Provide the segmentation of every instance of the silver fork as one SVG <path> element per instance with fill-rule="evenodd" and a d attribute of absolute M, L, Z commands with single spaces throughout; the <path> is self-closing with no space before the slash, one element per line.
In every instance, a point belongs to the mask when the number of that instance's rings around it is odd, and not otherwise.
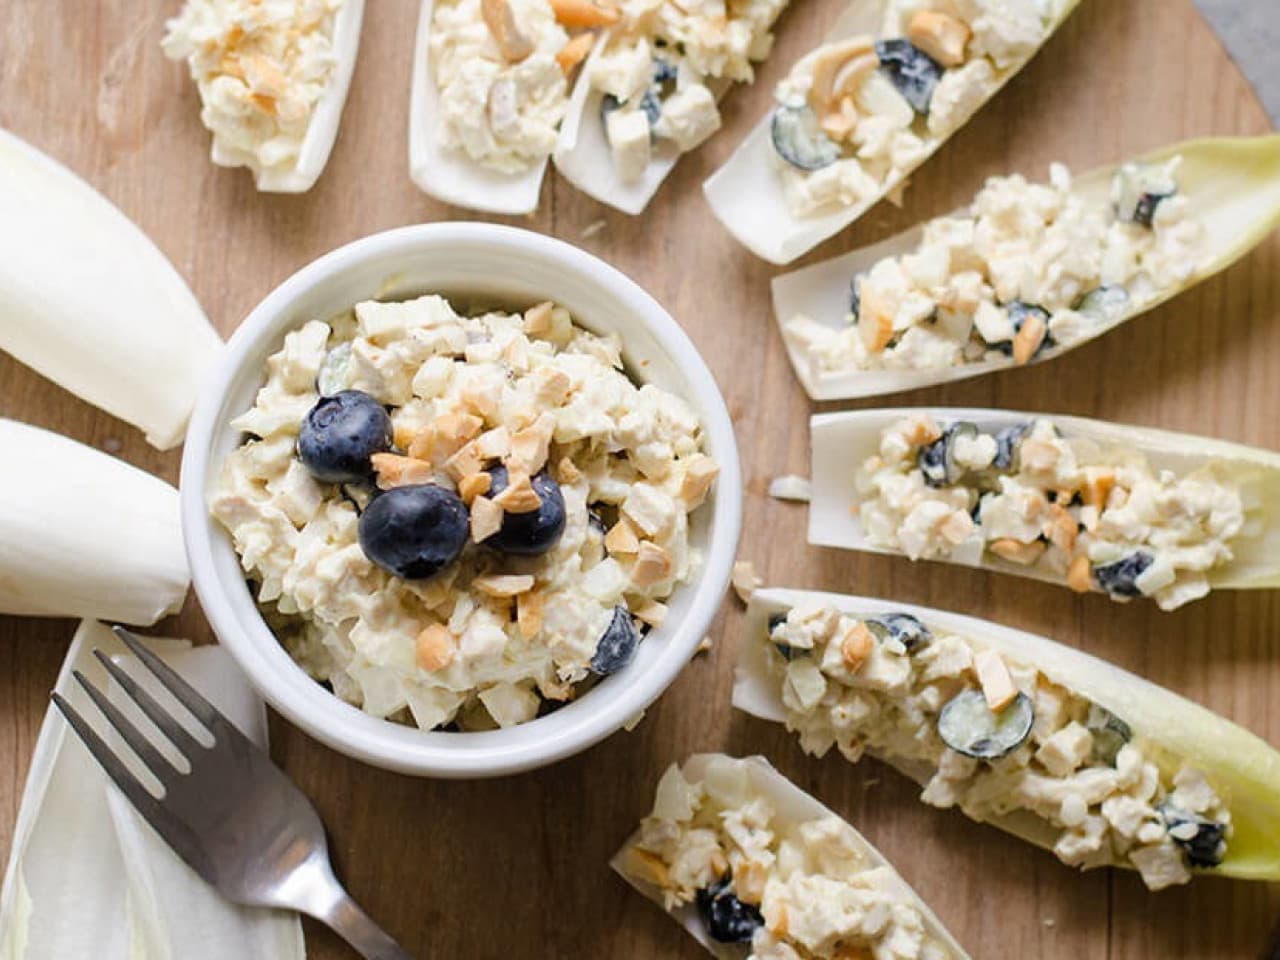
<path fill-rule="evenodd" d="M 351 899 L 332 872 L 323 825 L 311 802 L 263 752 L 181 677 L 124 628 L 116 626 L 114 631 L 158 681 L 213 735 L 213 745 L 207 748 L 126 672 L 99 649 L 93 653 L 121 688 L 191 764 L 190 773 L 183 773 L 96 687 L 77 670 L 74 675 L 111 725 L 164 787 L 163 797 L 154 796 L 72 706 L 55 691 L 51 698 L 81 740 L 132 804 L 170 846 L 199 875 L 231 901 L 248 906 L 287 908 L 306 913 L 327 924 L 367 960 L 414 960 Z"/>

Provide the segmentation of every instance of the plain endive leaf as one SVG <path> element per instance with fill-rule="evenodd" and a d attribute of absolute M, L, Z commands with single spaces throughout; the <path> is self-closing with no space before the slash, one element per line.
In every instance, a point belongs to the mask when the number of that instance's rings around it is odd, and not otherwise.
<path fill-rule="evenodd" d="M 187 592 L 189 577 L 181 529 L 177 490 L 164 481 L 111 456 L 57 434 L 0 417 L 0 449 L 5 450 L 0 470 L 0 613 L 27 616 L 78 616 L 147 625 L 181 608 Z"/>
<path fill-rule="evenodd" d="M 1043 363 L 1085 344 L 1234 264 L 1280 226 L 1280 133 L 1263 136 L 1205 138 L 1166 146 L 1134 158 L 1141 163 L 1159 163 L 1180 154 L 1179 186 L 1189 205 L 1188 214 L 1205 226 L 1204 252 L 1193 275 L 1185 283 L 1160 291 L 1156 297 L 1126 312 L 1077 341 L 1043 349 L 1030 363 Z M 895 236 L 775 278 L 772 282 L 773 309 L 796 374 L 810 397 L 820 401 L 853 399 L 888 394 L 972 377 L 1017 366 L 1011 357 L 998 357 L 958 366 L 915 370 L 862 370 L 820 371 L 811 365 L 802 347 L 785 331 L 787 322 L 799 315 L 837 329 L 846 327 L 852 278 L 886 257 L 897 257 L 916 250 L 922 237 L 924 225 L 917 225 Z M 1074 179 L 1072 192 L 1088 205 L 1107 205 L 1116 164 L 1085 172 Z"/>
<path fill-rule="evenodd" d="M 773 723 L 787 720 L 778 681 L 771 679 L 767 666 L 767 617 L 802 603 L 829 605 L 857 617 L 899 611 L 913 614 L 937 633 L 951 633 L 978 641 L 1014 662 L 1031 665 L 1055 683 L 1106 708 L 1124 720 L 1139 739 L 1155 748 L 1155 761 L 1170 775 L 1184 762 L 1202 770 L 1225 799 L 1232 814 L 1234 832 L 1222 865 L 1204 873 L 1247 879 L 1280 881 L 1280 787 L 1280 753 L 1255 735 L 1190 700 L 1091 655 L 1046 638 L 968 616 L 878 599 L 801 590 L 765 589 L 753 593 L 743 625 L 744 634 L 735 671 L 734 707 Z M 991 824 L 1049 850 L 1058 832 L 1038 818 L 1025 814 L 992 819 Z M 932 775 L 932 769 L 888 756 L 877 756 L 923 785 Z"/>
<path fill-rule="evenodd" d="M 0 129 L 0 348 L 87 401 L 142 429 L 151 443 L 164 450 L 181 443 L 199 386 L 223 344 L 183 279 L 150 239 L 105 197 L 71 171 L 7 131 Z"/>

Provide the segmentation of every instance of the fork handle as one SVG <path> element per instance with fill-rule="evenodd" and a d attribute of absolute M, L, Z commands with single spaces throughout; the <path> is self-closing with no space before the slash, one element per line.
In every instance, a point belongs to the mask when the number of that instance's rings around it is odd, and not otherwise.
<path fill-rule="evenodd" d="M 338 934 L 366 960 L 414 960 L 413 956 L 406 951 L 371 919 L 345 891 L 339 888 L 339 894 L 326 910 L 316 911 L 315 916 Z"/>

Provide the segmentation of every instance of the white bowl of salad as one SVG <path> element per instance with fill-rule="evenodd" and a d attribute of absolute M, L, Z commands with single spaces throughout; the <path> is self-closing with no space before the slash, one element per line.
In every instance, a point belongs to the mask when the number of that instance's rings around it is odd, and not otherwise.
<path fill-rule="evenodd" d="M 530 769 L 578 752 L 633 720 L 664 691 L 698 648 L 725 593 L 741 527 L 741 479 L 731 421 L 712 375 L 681 328 L 659 304 L 619 271 L 568 244 L 528 231 L 486 224 L 446 223 L 403 228 L 358 240 L 306 266 L 271 293 L 236 330 L 193 415 L 182 465 L 183 524 L 196 592 L 215 631 L 266 699 L 287 718 L 332 748 L 382 767 L 419 775 L 478 778 Z"/>

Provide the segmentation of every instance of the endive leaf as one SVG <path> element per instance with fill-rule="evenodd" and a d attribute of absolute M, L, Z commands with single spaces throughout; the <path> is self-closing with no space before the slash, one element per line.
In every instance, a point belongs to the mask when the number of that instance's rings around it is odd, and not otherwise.
<path fill-rule="evenodd" d="M 409 119 L 409 162 L 411 178 L 420 189 L 443 202 L 489 213 L 514 215 L 530 213 L 536 209 L 548 158 L 532 164 L 525 171 L 509 174 L 490 169 L 473 160 L 463 151 L 446 148 L 440 141 L 439 130 L 440 119 L 439 96 L 430 59 L 430 41 L 435 0 L 422 0 L 415 43 Z"/>
<path fill-rule="evenodd" d="M 1280 133 L 1265 136 L 1206 138 L 1167 146 L 1135 158 L 1139 163 L 1159 163 L 1181 155 L 1178 177 L 1181 195 L 1188 201 L 1187 216 L 1205 227 L 1204 253 L 1187 282 L 1156 291 L 1156 296 L 1100 325 L 1078 341 L 1043 348 L 1030 362 L 1050 360 L 1090 341 L 1223 270 L 1248 253 L 1280 225 Z M 1014 358 L 1001 356 L 959 366 L 912 370 L 818 370 L 810 363 L 802 346 L 786 331 L 786 323 L 799 314 L 836 329 L 847 326 L 850 284 L 855 274 L 866 272 L 880 260 L 913 252 L 920 243 L 924 225 L 918 225 L 886 240 L 775 278 L 772 283 L 774 309 L 794 370 L 811 398 L 823 401 L 869 397 L 953 381 L 1015 366 Z M 1107 204 L 1116 164 L 1075 177 L 1071 191 L 1090 207 Z"/>
<path fill-rule="evenodd" d="M 1054 682 L 1123 718 L 1138 739 L 1159 749 L 1154 758 L 1165 773 L 1173 773 L 1184 761 L 1203 772 L 1231 810 L 1233 830 L 1222 865 L 1205 872 L 1246 879 L 1280 880 L 1280 821 L 1274 814 L 1280 802 L 1280 754 L 1257 736 L 1185 698 L 1093 656 L 1048 639 L 975 618 L 939 610 L 869 598 L 799 590 L 767 589 L 755 591 L 749 603 L 735 676 L 733 703 L 740 710 L 769 721 L 785 722 L 786 712 L 781 700 L 781 685 L 771 676 L 767 656 L 768 617 L 804 602 L 829 606 L 854 616 L 904 612 L 914 615 L 935 633 L 949 633 L 976 640 L 1014 662 L 1032 666 Z M 1058 831 L 1026 812 L 990 820 L 993 825 L 1049 850 Z M 923 785 L 933 774 L 932 768 L 889 756 L 878 757 Z"/>
<path fill-rule="evenodd" d="M 183 546 L 177 491 L 167 483 L 128 464 L 62 436 L 15 421 L 0 419 L 0 446 L 5 452 L 4 468 L 0 469 L 0 613 L 28 616 L 84 616 L 147 625 L 181 608 L 190 582 Z"/>
<path fill-rule="evenodd" d="M 1256 533 L 1243 532 L 1229 542 L 1235 559 L 1208 572 L 1212 588 L 1271 588 L 1280 586 L 1280 453 L 1209 438 L 1069 416 L 999 410 L 954 408 L 897 408 L 817 415 L 810 420 L 812 481 L 808 536 L 812 544 L 899 555 L 898 551 L 869 543 L 858 517 L 850 511 L 858 500 L 854 477 L 862 464 L 879 450 L 881 431 L 908 415 L 927 415 L 939 424 L 963 419 L 988 432 L 1038 419 L 1052 420 L 1066 439 L 1085 438 L 1096 441 L 1100 446 L 1142 452 L 1154 470 L 1169 469 L 1179 476 L 1204 468 L 1240 487 L 1249 520 L 1257 527 Z M 986 552 L 971 565 L 1060 584 L 1063 579 L 1041 568 L 1006 561 Z"/>
<path fill-rule="evenodd" d="M 40 730 L 21 805 L 0 903 L 0 960 L 134 960 L 140 956 L 153 960 L 286 960 L 306 955 L 298 918 L 282 913 L 234 907 L 190 871 L 138 817 L 51 705 Z M 192 650 L 184 641 L 146 639 L 149 646 L 195 684 L 247 734 L 265 746 L 265 720 L 262 706 L 226 654 L 216 646 Z M 76 669 L 105 689 L 109 676 L 92 654 L 95 647 L 128 662 L 132 656 L 105 626 L 89 620 L 80 624 L 55 688 L 94 723 L 97 710 L 71 674 Z"/>
<path fill-rule="evenodd" d="M 887 179 L 878 193 L 857 204 L 802 218 L 793 214 L 777 171 L 771 133 L 772 108 L 719 170 L 705 181 L 702 188 L 715 215 L 738 241 L 764 260 L 777 264 L 789 263 L 850 224 L 886 196 L 902 186 L 923 163 L 1034 56 L 1038 49 L 1006 69 L 995 69 L 996 85 L 987 99 L 975 104 L 972 113 L 943 136 L 923 134 L 924 148 L 919 160 Z M 827 36 L 827 43 L 864 34 L 879 35 L 890 0 L 853 0 Z M 1078 4 L 1079 0 L 1053 0 L 1050 22 L 1044 43 L 1052 36 Z"/>
<path fill-rule="evenodd" d="M 143 430 L 152 444 L 164 450 L 181 442 L 198 388 L 222 344 L 187 285 L 154 244 L 106 198 L 64 167 L 6 131 L 0 129 L 0 348 L 77 395 Z"/>
<path fill-rule="evenodd" d="M 835 816 L 834 812 L 779 773 L 764 757 L 733 758 L 723 754 L 697 754 L 689 757 L 679 769 L 689 782 L 701 782 L 710 778 L 725 782 L 745 778 L 751 792 L 766 799 L 775 811 L 774 822 L 793 829 L 806 822 Z M 927 933 L 946 947 L 954 960 L 968 960 L 968 955 L 924 901 L 901 878 L 891 863 L 863 835 L 850 825 L 859 851 L 869 867 L 883 867 L 893 872 L 923 919 Z M 720 943 L 710 937 L 694 905 L 688 904 L 672 912 L 673 917 L 712 954 L 724 960 L 739 960 L 744 955 L 742 946 Z M 637 891 L 660 906 L 664 906 L 661 889 L 628 873 L 625 867 L 625 852 L 640 839 L 637 831 L 628 840 L 610 862 L 610 866 Z"/>

